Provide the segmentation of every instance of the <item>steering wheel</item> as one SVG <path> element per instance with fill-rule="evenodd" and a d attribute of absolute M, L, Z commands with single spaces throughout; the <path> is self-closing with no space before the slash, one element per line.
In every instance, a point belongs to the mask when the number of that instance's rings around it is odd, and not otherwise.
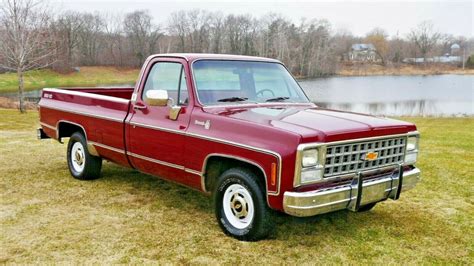
<path fill-rule="evenodd" d="M 267 92 L 271 93 L 274 98 L 275 96 L 275 95 L 273 91 L 269 89 L 262 89 L 256 92 L 256 96 L 257 96 L 261 95 L 262 97 L 265 95 L 262 95 L 266 92 Z"/>

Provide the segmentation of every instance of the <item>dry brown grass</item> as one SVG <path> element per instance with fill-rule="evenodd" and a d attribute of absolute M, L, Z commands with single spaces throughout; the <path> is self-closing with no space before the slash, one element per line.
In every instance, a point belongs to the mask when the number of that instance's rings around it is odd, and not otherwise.
<path fill-rule="evenodd" d="M 371 212 L 358 214 L 344 211 L 303 219 L 279 215 L 276 219 L 278 231 L 270 239 L 254 243 L 240 242 L 224 235 L 216 224 L 210 200 L 200 193 L 109 163 L 104 163 L 102 179 L 86 182 L 73 179 L 68 172 L 65 157 L 65 146 L 51 141 L 37 141 L 34 136 L 39 114 L 33 110 L 22 116 L 16 110 L 0 110 L 0 181 L 1 195 L 0 228 L 0 261 L 6 263 L 81 263 L 181 263 L 212 264 L 216 263 L 237 264 L 325 263 L 364 264 L 474 264 L 473 192 L 474 188 L 473 164 L 474 158 L 474 118 L 409 118 L 417 123 L 422 134 L 420 167 L 423 171 L 423 181 L 414 190 L 404 193 L 399 201 L 384 201 Z"/>

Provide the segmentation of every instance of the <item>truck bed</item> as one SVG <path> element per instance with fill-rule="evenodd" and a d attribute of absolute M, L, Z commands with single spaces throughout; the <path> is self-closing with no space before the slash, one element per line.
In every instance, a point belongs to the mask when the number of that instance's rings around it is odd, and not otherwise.
<path fill-rule="evenodd" d="M 125 154 L 124 133 L 124 122 L 128 114 L 130 103 L 130 99 L 134 89 L 132 88 L 84 88 L 62 89 L 55 88 L 53 89 L 44 89 L 39 103 L 40 109 L 40 124 L 46 134 L 50 137 L 56 139 L 61 139 L 57 132 L 62 127 L 71 127 L 71 125 L 76 125 L 82 129 L 86 135 L 89 144 L 93 144 L 100 156 L 112 161 L 123 164 L 128 165 L 128 161 Z"/>

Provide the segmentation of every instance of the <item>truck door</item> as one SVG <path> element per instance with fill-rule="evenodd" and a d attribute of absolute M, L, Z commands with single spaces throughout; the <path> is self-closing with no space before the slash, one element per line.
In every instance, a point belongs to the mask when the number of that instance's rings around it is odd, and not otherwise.
<path fill-rule="evenodd" d="M 179 179 L 183 176 L 184 166 L 184 154 L 185 133 L 189 124 L 191 109 L 188 98 L 190 93 L 189 89 L 190 85 L 188 74 L 184 59 L 158 58 L 155 62 L 151 62 L 144 73 L 149 73 L 142 80 L 137 91 L 136 100 L 132 102 L 131 115 L 126 125 L 128 154 L 131 162 L 134 167 L 141 171 L 179 182 L 185 182 Z M 150 106 L 144 101 L 148 90 L 166 90 L 170 99 L 168 106 Z M 171 106 L 182 108 L 176 120 L 171 119 L 170 114 Z"/>

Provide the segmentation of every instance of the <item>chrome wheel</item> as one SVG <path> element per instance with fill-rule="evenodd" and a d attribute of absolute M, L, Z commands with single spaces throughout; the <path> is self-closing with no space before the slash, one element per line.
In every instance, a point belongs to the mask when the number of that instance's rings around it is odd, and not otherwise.
<path fill-rule="evenodd" d="M 85 165 L 85 153 L 83 145 L 79 142 L 75 142 L 70 153 L 72 165 L 75 171 L 79 173 L 83 172 Z"/>
<path fill-rule="evenodd" d="M 255 210 L 253 201 L 251 196 L 249 192 L 246 188 L 239 184 L 231 184 L 225 191 L 223 197 L 223 207 L 225 215 L 230 224 L 236 228 L 241 229 L 248 227 L 251 223 L 254 217 Z"/>

